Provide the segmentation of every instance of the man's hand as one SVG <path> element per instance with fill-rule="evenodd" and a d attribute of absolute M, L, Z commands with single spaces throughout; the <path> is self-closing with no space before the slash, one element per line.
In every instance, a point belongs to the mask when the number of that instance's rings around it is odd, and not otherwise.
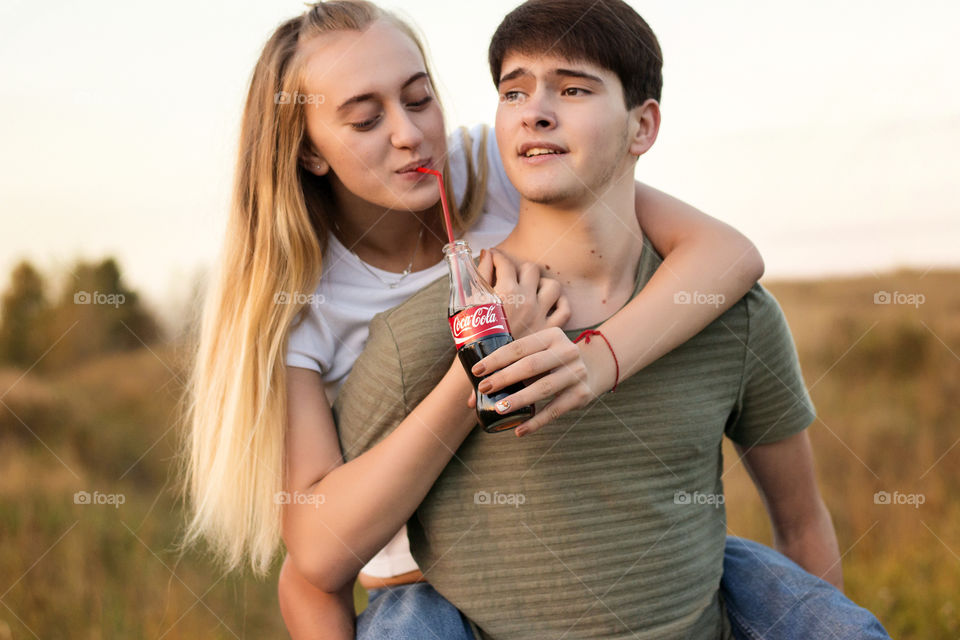
<path fill-rule="evenodd" d="M 803 431 L 778 442 L 758 445 L 746 450 L 739 445 L 735 445 L 764 502 L 773 526 L 775 547 L 809 572 L 829 582 L 843 591 L 843 580 L 838 543 L 830 515 L 820 495 L 815 476 L 812 450 L 807 432 Z"/>

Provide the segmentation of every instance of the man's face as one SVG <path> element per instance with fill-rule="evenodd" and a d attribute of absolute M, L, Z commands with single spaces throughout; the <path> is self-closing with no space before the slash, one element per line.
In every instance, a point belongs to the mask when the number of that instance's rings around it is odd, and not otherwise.
<path fill-rule="evenodd" d="M 632 172 L 635 158 L 629 155 L 629 113 L 626 109 L 622 84 L 614 73 L 590 63 L 576 62 L 553 56 L 529 56 L 511 52 L 504 59 L 499 85 L 500 101 L 496 118 L 496 135 L 508 177 L 524 198 L 533 202 L 568 207 L 583 207 L 603 195 L 615 179 L 622 177 L 624 171 Z"/>

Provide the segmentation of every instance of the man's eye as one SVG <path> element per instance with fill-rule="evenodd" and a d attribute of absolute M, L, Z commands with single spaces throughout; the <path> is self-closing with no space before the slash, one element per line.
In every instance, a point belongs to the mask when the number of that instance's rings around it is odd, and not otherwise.
<path fill-rule="evenodd" d="M 571 87 L 563 90 L 562 94 L 568 96 L 583 96 L 591 94 L 588 90 L 582 88 L 576 87 Z"/>
<path fill-rule="evenodd" d="M 503 102 L 512 103 L 521 101 L 522 97 L 521 92 L 515 90 L 511 91 L 504 92 L 501 98 Z"/>
<path fill-rule="evenodd" d="M 357 123 L 351 123 L 351 126 L 356 130 L 362 131 L 371 129 L 379 120 L 381 116 L 378 116 L 372 119 Z"/>

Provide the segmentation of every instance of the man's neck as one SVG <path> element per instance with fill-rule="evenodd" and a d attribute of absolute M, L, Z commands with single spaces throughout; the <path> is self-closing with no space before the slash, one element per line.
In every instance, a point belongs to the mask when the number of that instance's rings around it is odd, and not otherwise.
<path fill-rule="evenodd" d="M 631 171 L 588 202 L 568 206 L 546 205 L 522 200 L 517 227 L 497 248 L 517 262 L 528 261 L 540 264 L 542 275 L 558 279 L 574 311 L 565 328 L 572 329 L 588 326 L 601 322 L 612 315 L 629 300 L 633 292 L 643 236 L 635 214 L 635 188 Z"/>

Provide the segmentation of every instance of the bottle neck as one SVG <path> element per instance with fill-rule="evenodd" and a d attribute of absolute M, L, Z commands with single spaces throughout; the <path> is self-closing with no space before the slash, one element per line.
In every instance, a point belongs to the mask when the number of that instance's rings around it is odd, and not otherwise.
<path fill-rule="evenodd" d="M 449 243 L 443 246 L 443 254 L 445 258 L 464 256 L 472 259 L 472 252 L 466 240 L 458 240 L 453 243 Z"/>

